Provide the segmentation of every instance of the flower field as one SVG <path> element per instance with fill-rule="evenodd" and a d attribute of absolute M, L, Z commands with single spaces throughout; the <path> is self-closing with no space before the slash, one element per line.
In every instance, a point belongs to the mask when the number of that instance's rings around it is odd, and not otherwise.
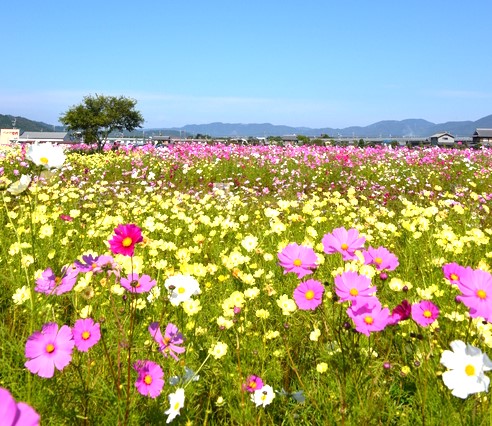
<path fill-rule="evenodd" d="M 492 369 L 492 270 L 492 150 L 387 148 L 202 145 L 196 143 L 165 147 L 121 148 L 91 155 L 81 147 L 66 149 L 50 145 L 6 147 L 0 151 L 0 170 L 2 246 L 0 253 L 0 416 L 10 424 L 81 425 L 147 424 L 230 425 L 489 424 L 492 420 L 488 371 Z"/>

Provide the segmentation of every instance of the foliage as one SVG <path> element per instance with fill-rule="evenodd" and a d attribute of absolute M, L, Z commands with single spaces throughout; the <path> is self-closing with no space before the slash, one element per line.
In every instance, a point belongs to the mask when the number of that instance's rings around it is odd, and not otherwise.
<path fill-rule="evenodd" d="M 125 130 L 130 132 L 141 126 L 144 120 L 140 112 L 135 109 L 136 101 L 122 96 L 118 97 L 99 95 L 93 96 L 90 95 L 83 98 L 82 103 L 72 107 L 60 116 L 60 122 L 68 126 L 68 129 L 75 132 L 81 132 L 85 143 L 90 144 L 97 143 L 97 151 L 102 151 L 107 138 L 112 132 Z"/>

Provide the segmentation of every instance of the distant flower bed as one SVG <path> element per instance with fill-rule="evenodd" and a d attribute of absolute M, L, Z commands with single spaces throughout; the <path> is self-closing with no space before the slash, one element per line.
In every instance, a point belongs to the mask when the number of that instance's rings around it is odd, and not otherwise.
<path fill-rule="evenodd" d="M 121 147 L 95 155 L 46 144 L 10 148 L 0 152 L 0 179 L 3 232 L 1 314 L 2 358 L 0 388 L 7 424 L 165 424 L 396 424 L 480 424 L 490 419 L 489 375 L 492 347 L 492 216 L 492 152 L 485 150 L 406 149 L 342 147 L 206 145 L 190 143 L 163 147 Z"/>

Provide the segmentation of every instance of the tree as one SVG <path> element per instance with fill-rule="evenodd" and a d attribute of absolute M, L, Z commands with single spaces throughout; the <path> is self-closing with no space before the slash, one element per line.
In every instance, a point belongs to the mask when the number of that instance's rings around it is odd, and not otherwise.
<path fill-rule="evenodd" d="M 131 132 L 142 124 L 144 120 L 140 112 L 135 110 L 136 100 L 128 98 L 122 96 L 118 97 L 98 95 L 93 96 L 90 95 L 83 98 L 83 103 L 73 106 L 60 117 L 60 122 L 67 126 L 69 131 L 81 132 L 85 143 L 89 144 L 96 143 L 98 152 L 102 150 L 109 135 L 115 131 L 121 132 L 124 130 Z"/>

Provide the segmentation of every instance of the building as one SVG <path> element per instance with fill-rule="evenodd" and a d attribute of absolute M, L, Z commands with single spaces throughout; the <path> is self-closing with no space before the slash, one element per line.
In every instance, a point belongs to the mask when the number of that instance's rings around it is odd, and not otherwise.
<path fill-rule="evenodd" d="M 73 136 L 67 132 L 42 132 L 27 131 L 23 132 L 17 142 L 24 143 L 41 143 L 45 142 L 58 143 L 73 143 Z"/>
<path fill-rule="evenodd" d="M 492 146 L 492 129 L 481 128 L 477 128 L 473 135 L 473 144 L 475 145 Z"/>
<path fill-rule="evenodd" d="M 286 135 L 281 137 L 282 141 L 284 145 L 289 144 L 297 144 L 299 141 L 297 135 Z"/>
<path fill-rule="evenodd" d="M 455 144 L 455 140 L 454 136 L 446 132 L 441 132 L 443 133 L 437 133 L 429 137 L 431 145 L 436 146 L 451 146 Z"/>
<path fill-rule="evenodd" d="M 14 143 L 19 139 L 19 135 L 20 133 L 19 129 L 0 129 L 0 145 L 11 144 L 9 143 Z"/>

